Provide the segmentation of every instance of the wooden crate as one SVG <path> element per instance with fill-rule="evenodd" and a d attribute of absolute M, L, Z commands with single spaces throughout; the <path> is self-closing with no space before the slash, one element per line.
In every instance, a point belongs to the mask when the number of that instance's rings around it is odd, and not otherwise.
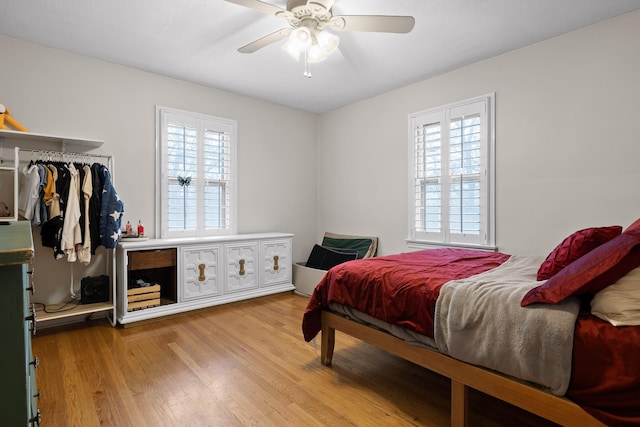
<path fill-rule="evenodd" d="M 127 310 L 131 311 L 159 306 L 161 301 L 161 288 L 159 284 L 155 284 L 150 286 L 130 289 L 127 290 Z"/>

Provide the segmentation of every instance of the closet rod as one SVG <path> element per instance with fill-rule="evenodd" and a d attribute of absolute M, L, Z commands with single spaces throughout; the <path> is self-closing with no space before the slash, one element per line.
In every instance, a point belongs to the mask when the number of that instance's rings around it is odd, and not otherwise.
<path fill-rule="evenodd" d="M 16 157 L 17 161 L 19 161 L 19 152 L 30 153 L 33 157 L 33 155 L 42 157 L 42 160 L 54 160 L 52 159 L 47 159 L 46 156 L 52 157 L 56 157 L 56 160 L 67 161 L 73 160 L 74 158 L 80 160 L 85 159 L 94 161 L 98 161 L 104 164 L 106 159 L 107 166 L 111 173 L 111 179 L 113 184 L 115 185 L 114 159 L 112 155 L 97 154 L 89 153 L 82 153 L 51 150 L 27 149 L 19 147 L 15 147 Z"/>
<path fill-rule="evenodd" d="M 83 153 L 63 151 L 49 150 L 44 150 L 28 149 L 17 147 L 16 146 L 16 150 L 33 154 L 34 155 L 45 156 L 49 155 L 63 158 L 66 157 L 89 158 L 96 159 L 105 159 L 110 161 L 113 157 L 110 155 L 97 154 L 89 153 Z"/>

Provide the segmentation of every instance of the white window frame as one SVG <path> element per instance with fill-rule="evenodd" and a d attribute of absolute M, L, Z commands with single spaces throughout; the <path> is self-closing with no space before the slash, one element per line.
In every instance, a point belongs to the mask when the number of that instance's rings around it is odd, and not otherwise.
<path fill-rule="evenodd" d="M 495 92 L 480 96 L 409 114 L 408 120 L 409 172 L 409 203 L 408 210 L 409 218 L 408 245 L 414 247 L 443 246 L 468 247 L 495 250 L 495 134 Z M 481 117 L 480 154 L 481 167 L 480 178 L 481 193 L 480 200 L 480 230 L 479 234 L 451 233 L 449 225 L 449 184 L 448 180 L 449 160 L 449 127 L 452 118 L 463 116 L 470 112 L 479 112 Z M 440 122 L 443 145 L 441 152 L 441 185 L 446 187 L 441 189 L 442 205 L 441 219 L 442 223 L 440 232 L 428 232 L 417 227 L 418 204 L 416 193 L 417 166 L 416 132 L 420 126 Z"/>
<path fill-rule="evenodd" d="M 236 234 L 237 230 L 237 121 L 198 113 L 160 106 L 156 106 L 156 236 L 163 238 L 195 237 Z M 168 224 L 168 205 L 167 198 L 169 182 L 167 175 L 167 167 L 168 137 L 167 132 L 169 121 L 197 129 L 198 147 L 198 176 L 192 180 L 197 183 L 196 193 L 197 197 L 196 219 L 197 227 L 193 230 L 170 231 Z M 205 130 L 213 130 L 228 133 L 230 140 L 230 158 L 229 163 L 231 170 L 227 188 L 229 195 L 228 227 L 216 229 L 205 229 L 204 212 L 204 177 L 200 174 L 204 173 L 203 161 L 204 139 Z"/>

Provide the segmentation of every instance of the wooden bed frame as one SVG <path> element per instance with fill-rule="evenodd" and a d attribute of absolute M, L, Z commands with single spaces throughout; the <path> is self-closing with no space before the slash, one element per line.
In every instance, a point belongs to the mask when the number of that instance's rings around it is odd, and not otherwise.
<path fill-rule="evenodd" d="M 335 331 L 338 330 L 444 376 L 451 380 L 451 427 L 459 427 L 468 426 L 468 386 L 561 425 L 578 427 L 606 425 L 586 412 L 578 405 L 566 398 L 555 396 L 542 390 L 483 368 L 465 363 L 426 348 L 410 344 L 385 332 L 346 318 L 333 312 L 322 311 L 321 363 L 326 366 L 331 366 L 335 343 Z"/>

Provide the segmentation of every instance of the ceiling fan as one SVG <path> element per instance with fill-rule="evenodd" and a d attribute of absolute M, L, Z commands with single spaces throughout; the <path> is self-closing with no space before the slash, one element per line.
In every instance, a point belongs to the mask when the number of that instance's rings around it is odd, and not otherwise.
<path fill-rule="evenodd" d="M 331 30 L 339 32 L 348 31 L 407 33 L 413 29 L 416 20 L 411 16 L 361 15 L 354 15 L 334 16 L 331 10 L 336 0 L 288 0 L 286 9 L 258 0 L 226 0 L 226 1 L 260 11 L 264 13 L 287 19 L 290 27 L 281 29 L 256 40 L 238 49 L 240 53 L 252 53 L 266 46 L 288 37 L 288 42 L 282 47 L 297 60 L 302 53 L 305 60 L 305 76 L 311 77 L 307 64 L 324 61 L 337 47 L 339 42 L 339 37 L 325 30 Z"/>

